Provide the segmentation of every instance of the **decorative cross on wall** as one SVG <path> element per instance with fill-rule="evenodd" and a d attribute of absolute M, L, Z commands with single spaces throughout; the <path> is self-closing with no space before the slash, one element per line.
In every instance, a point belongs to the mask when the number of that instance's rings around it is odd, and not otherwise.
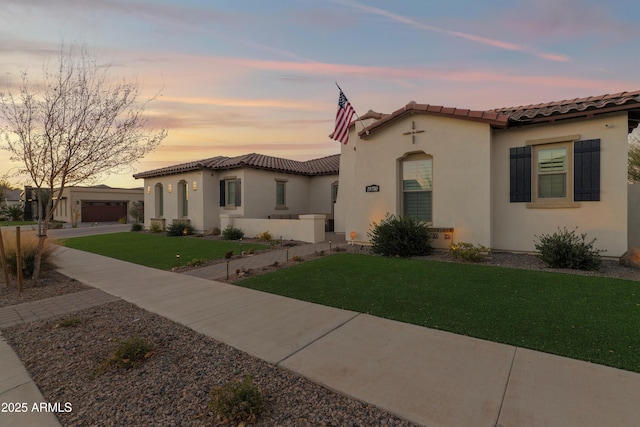
<path fill-rule="evenodd" d="M 416 134 L 426 132 L 423 130 L 416 130 L 415 127 L 415 121 L 412 121 L 412 126 L 411 131 L 405 132 L 404 131 L 403 135 L 411 135 L 412 139 L 412 144 L 415 144 L 415 140 Z"/>

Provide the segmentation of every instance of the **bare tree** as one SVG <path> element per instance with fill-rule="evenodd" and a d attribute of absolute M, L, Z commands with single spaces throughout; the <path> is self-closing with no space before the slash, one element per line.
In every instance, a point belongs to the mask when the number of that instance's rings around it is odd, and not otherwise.
<path fill-rule="evenodd" d="M 100 65 L 89 54 L 85 46 L 72 45 L 68 48 L 62 45 L 57 63 L 54 67 L 43 66 L 42 81 L 33 84 L 26 71 L 22 75 L 22 82 L 17 92 L 0 93 L 0 119 L 5 119 L 1 130 L 6 144 L 5 148 L 11 153 L 11 159 L 21 163 L 18 173 L 29 176 L 38 191 L 46 189 L 52 192 L 53 203 L 47 203 L 38 219 L 39 242 L 33 278 L 37 280 L 39 276 L 41 255 L 49 224 L 65 187 L 95 180 L 101 176 L 130 168 L 132 164 L 157 147 L 167 134 L 165 129 L 155 131 L 147 127 L 147 121 L 143 116 L 145 108 L 154 97 L 142 103 L 138 103 L 139 89 L 137 83 L 124 80 L 114 80 L 109 76 L 110 67 Z"/>

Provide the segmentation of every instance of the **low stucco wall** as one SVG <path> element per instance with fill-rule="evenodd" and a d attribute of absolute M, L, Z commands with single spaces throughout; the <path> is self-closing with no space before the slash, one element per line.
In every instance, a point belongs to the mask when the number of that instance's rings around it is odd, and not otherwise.
<path fill-rule="evenodd" d="M 268 230 L 273 238 L 282 238 L 288 240 L 297 240 L 305 242 L 314 243 L 323 242 L 325 239 L 325 221 L 326 215 L 318 214 L 299 215 L 299 219 L 277 219 L 245 218 L 230 214 L 220 214 L 221 229 L 223 230 L 229 225 L 242 229 L 247 237 L 253 237 Z"/>

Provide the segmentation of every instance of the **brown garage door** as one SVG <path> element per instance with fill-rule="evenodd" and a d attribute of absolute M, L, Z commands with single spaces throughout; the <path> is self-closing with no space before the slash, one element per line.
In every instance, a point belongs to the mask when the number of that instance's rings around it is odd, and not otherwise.
<path fill-rule="evenodd" d="M 82 202 L 81 215 L 81 222 L 112 222 L 117 221 L 121 218 L 126 218 L 127 214 L 127 201 L 93 201 L 89 202 Z"/>

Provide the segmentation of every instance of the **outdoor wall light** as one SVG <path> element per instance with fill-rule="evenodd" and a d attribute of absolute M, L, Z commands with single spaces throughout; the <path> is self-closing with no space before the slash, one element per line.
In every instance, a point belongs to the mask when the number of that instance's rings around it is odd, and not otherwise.
<path fill-rule="evenodd" d="M 151 188 L 149 185 L 147 188 L 147 194 L 150 195 L 151 193 Z"/>
<path fill-rule="evenodd" d="M 170 184 L 168 184 L 168 192 L 171 193 L 172 191 L 172 185 Z"/>
<path fill-rule="evenodd" d="M 196 191 L 197 189 L 197 182 L 195 181 L 193 181 L 193 186 L 192 184 L 193 191 Z"/>

